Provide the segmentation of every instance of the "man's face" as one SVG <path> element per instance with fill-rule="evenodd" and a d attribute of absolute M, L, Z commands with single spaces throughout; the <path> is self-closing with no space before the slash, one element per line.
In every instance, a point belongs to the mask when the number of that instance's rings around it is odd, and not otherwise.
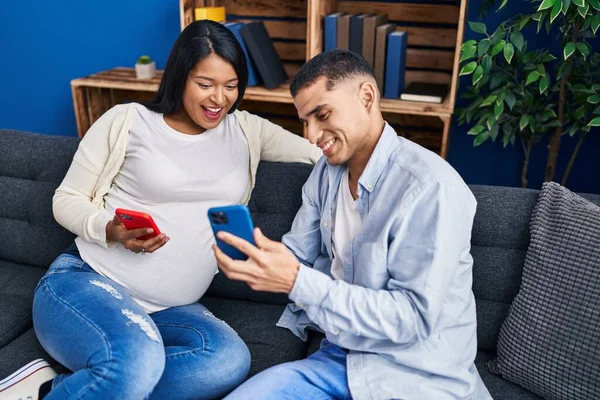
<path fill-rule="evenodd" d="M 337 165 L 348 163 L 361 148 L 366 139 L 369 128 L 369 116 L 366 108 L 360 96 L 359 85 L 356 80 L 350 79 L 337 85 L 333 90 L 328 91 L 326 87 L 326 78 L 321 78 L 314 84 L 299 91 L 294 99 L 294 103 L 297 109 L 299 117 L 307 127 L 308 140 L 322 149 L 330 164 Z"/>

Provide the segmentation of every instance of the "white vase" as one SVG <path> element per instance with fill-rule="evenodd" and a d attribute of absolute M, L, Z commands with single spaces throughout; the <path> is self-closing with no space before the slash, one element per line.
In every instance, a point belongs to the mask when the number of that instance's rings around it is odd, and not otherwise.
<path fill-rule="evenodd" d="M 152 63 L 146 64 L 141 64 L 137 63 L 135 64 L 136 76 L 139 79 L 152 79 L 156 74 L 156 65 L 154 61 L 150 62 Z"/>

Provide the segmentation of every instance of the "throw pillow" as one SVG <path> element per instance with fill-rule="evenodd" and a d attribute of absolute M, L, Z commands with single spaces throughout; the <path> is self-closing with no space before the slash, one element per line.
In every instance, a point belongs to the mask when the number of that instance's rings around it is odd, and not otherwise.
<path fill-rule="evenodd" d="M 530 221 L 531 240 L 526 256 L 520 289 L 501 328 L 498 343 L 497 358 L 487 364 L 489 370 L 547 399 L 600 399 L 600 207 L 554 182 L 544 184 Z"/>

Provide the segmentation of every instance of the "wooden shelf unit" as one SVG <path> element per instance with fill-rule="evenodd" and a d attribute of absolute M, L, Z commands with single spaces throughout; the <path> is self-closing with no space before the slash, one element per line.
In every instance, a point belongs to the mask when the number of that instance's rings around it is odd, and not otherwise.
<path fill-rule="evenodd" d="M 262 20 L 274 42 L 275 47 L 290 78 L 303 63 L 320 53 L 323 47 L 323 18 L 330 13 L 336 11 L 352 13 L 386 13 L 390 22 L 396 23 L 398 30 L 406 30 L 408 34 L 406 84 L 412 81 L 422 81 L 449 84 L 449 93 L 441 104 L 403 101 L 392 99 L 382 99 L 381 107 L 385 117 L 399 133 L 418 141 L 424 138 L 425 133 L 430 136 L 426 141 L 428 146 L 446 158 L 449 144 L 449 135 L 457 88 L 460 51 L 462 43 L 467 0 L 433 0 L 429 3 L 405 1 L 305 0 L 180 0 L 181 30 L 194 20 L 194 7 L 225 6 L 228 21 Z M 289 84 L 285 84 L 273 90 L 268 90 L 263 87 L 248 87 L 244 100 L 266 103 L 293 103 L 288 90 Z M 426 117 L 417 119 L 420 125 L 414 126 L 395 124 L 389 120 L 398 120 L 397 115 L 409 115 Z M 439 146 L 432 147 L 431 135 L 438 136 Z M 434 117 L 438 122 L 426 120 Z M 241 108 L 248 103 L 244 101 Z"/>
<path fill-rule="evenodd" d="M 385 118 L 400 135 L 407 137 L 446 157 L 449 143 L 449 135 L 457 88 L 460 48 L 462 41 L 467 0 L 433 0 L 429 3 L 418 2 L 333 0 L 180 0 L 180 21 L 182 30 L 193 21 L 194 8 L 208 6 L 226 6 L 228 21 L 263 21 L 288 74 L 291 78 L 304 63 L 322 51 L 323 33 L 323 17 L 334 11 L 386 13 L 390 22 L 396 23 L 398 30 L 408 30 L 406 85 L 411 81 L 423 81 L 449 84 L 449 93 L 441 104 L 403 101 L 394 99 L 382 99 L 381 106 Z M 127 101 L 140 101 L 152 99 L 157 91 L 162 75 L 161 70 L 153 80 L 137 80 L 133 68 L 120 67 L 71 81 L 78 133 L 81 138 L 93 122 L 114 105 Z M 293 105 L 288 82 L 275 89 L 269 90 L 261 86 L 247 88 L 241 108 L 263 116 L 300 135 L 304 132 Z M 279 107 L 272 107 L 271 103 L 279 103 Z"/>

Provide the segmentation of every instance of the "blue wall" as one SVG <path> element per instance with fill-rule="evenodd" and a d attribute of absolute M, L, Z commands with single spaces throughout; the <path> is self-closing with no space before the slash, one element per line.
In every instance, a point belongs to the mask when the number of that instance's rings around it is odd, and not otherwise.
<path fill-rule="evenodd" d="M 33 0 L 26 2 L 3 2 L 0 6 L 0 82 L 2 86 L 0 97 L 0 127 L 17 129 L 56 135 L 77 136 L 69 80 L 117 66 L 132 66 L 139 55 L 148 54 L 155 59 L 158 68 L 164 68 L 168 53 L 179 32 L 178 0 L 81 1 L 57 2 L 50 4 L 46 1 Z M 460 127 L 455 123 L 452 129 L 449 160 L 468 183 L 519 186 L 523 153 L 520 147 L 503 149 L 501 143 L 487 143 L 479 148 L 472 148 L 472 137 L 466 136 L 467 126 Z M 597 129 L 589 135 L 572 172 L 568 187 L 577 191 L 600 193 L 600 156 L 600 135 Z M 540 187 L 545 163 L 545 151 L 541 143 L 534 151 L 531 167 L 530 187 Z M 526 11 L 530 3 L 519 0 L 511 0 L 506 12 L 499 14 L 490 12 L 483 21 L 493 27 L 505 16 L 516 11 Z M 576 141 L 564 137 L 558 172 L 560 178 L 568 160 L 568 156 Z M 470 0 L 468 20 L 477 20 L 480 0 Z M 531 44 L 536 40 L 545 43 L 545 38 L 539 38 L 532 34 L 527 37 Z M 467 30 L 465 40 L 472 38 L 474 34 Z M 461 87 L 469 83 L 463 80 Z"/>

